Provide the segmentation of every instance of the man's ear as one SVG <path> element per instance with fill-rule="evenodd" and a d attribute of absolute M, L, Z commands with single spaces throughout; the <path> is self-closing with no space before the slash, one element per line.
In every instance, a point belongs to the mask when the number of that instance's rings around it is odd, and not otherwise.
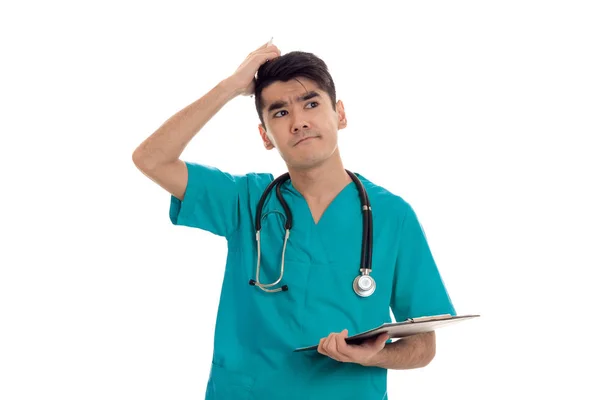
<path fill-rule="evenodd" d="M 263 143 L 266 149 L 269 150 L 273 149 L 275 147 L 270 140 L 267 135 L 266 131 L 262 125 L 263 124 L 259 124 L 258 126 L 260 135 L 263 141 Z"/>
<path fill-rule="evenodd" d="M 342 129 L 346 127 L 347 125 L 347 121 L 343 103 L 340 99 L 337 103 L 338 123 L 338 129 Z"/>

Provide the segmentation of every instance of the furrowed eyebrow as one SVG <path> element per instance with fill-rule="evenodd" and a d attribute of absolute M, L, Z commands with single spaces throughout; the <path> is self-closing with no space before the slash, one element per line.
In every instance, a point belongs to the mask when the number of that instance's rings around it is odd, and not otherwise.
<path fill-rule="evenodd" d="M 315 91 L 310 91 L 304 95 L 297 97 L 296 100 L 297 102 L 304 101 L 317 97 L 322 97 Z M 267 112 L 270 113 L 270 112 L 284 107 L 288 105 L 289 104 L 285 101 L 276 101 L 269 105 Z"/>

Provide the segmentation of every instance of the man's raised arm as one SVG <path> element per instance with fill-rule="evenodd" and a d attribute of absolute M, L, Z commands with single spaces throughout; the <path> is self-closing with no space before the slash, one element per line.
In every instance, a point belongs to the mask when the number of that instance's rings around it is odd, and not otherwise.
<path fill-rule="evenodd" d="M 268 60 L 280 56 L 280 52 L 275 45 L 265 44 L 250 54 L 234 74 L 222 81 L 202 97 L 181 110 L 171 117 L 135 149 L 132 156 L 134 164 L 149 178 L 182 201 L 188 182 L 188 173 L 185 163 L 179 159 L 185 148 L 192 139 L 217 112 L 227 103 L 238 95 L 248 95 L 253 93 L 255 73 L 262 64 Z"/>

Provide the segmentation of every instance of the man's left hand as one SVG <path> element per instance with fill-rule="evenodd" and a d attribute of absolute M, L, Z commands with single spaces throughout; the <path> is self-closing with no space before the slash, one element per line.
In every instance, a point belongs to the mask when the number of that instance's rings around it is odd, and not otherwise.
<path fill-rule="evenodd" d="M 374 366 L 376 363 L 377 356 L 384 348 L 389 337 L 385 332 L 374 338 L 366 341 L 358 345 L 347 344 L 345 339 L 348 337 L 348 330 L 346 329 L 339 333 L 332 333 L 328 336 L 320 340 L 318 347 L 318 352 L 340 362 L 350 362 L 359 364 L 365 366 Z"/>

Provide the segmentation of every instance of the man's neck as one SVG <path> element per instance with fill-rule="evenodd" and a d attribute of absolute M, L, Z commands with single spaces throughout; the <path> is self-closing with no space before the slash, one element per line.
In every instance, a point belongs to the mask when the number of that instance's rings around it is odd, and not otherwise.
<path fill-rule="evenodd" d="M 308 170 L 297 170 L 290 168 L 289 171 L 291 180 L 294 187 L 307 201 L 317 203 L 328 202 L 340 192 L 351 180 L 344 168 L 340 158 L 334 155 L 324 163 L 318 166 Z"/>

